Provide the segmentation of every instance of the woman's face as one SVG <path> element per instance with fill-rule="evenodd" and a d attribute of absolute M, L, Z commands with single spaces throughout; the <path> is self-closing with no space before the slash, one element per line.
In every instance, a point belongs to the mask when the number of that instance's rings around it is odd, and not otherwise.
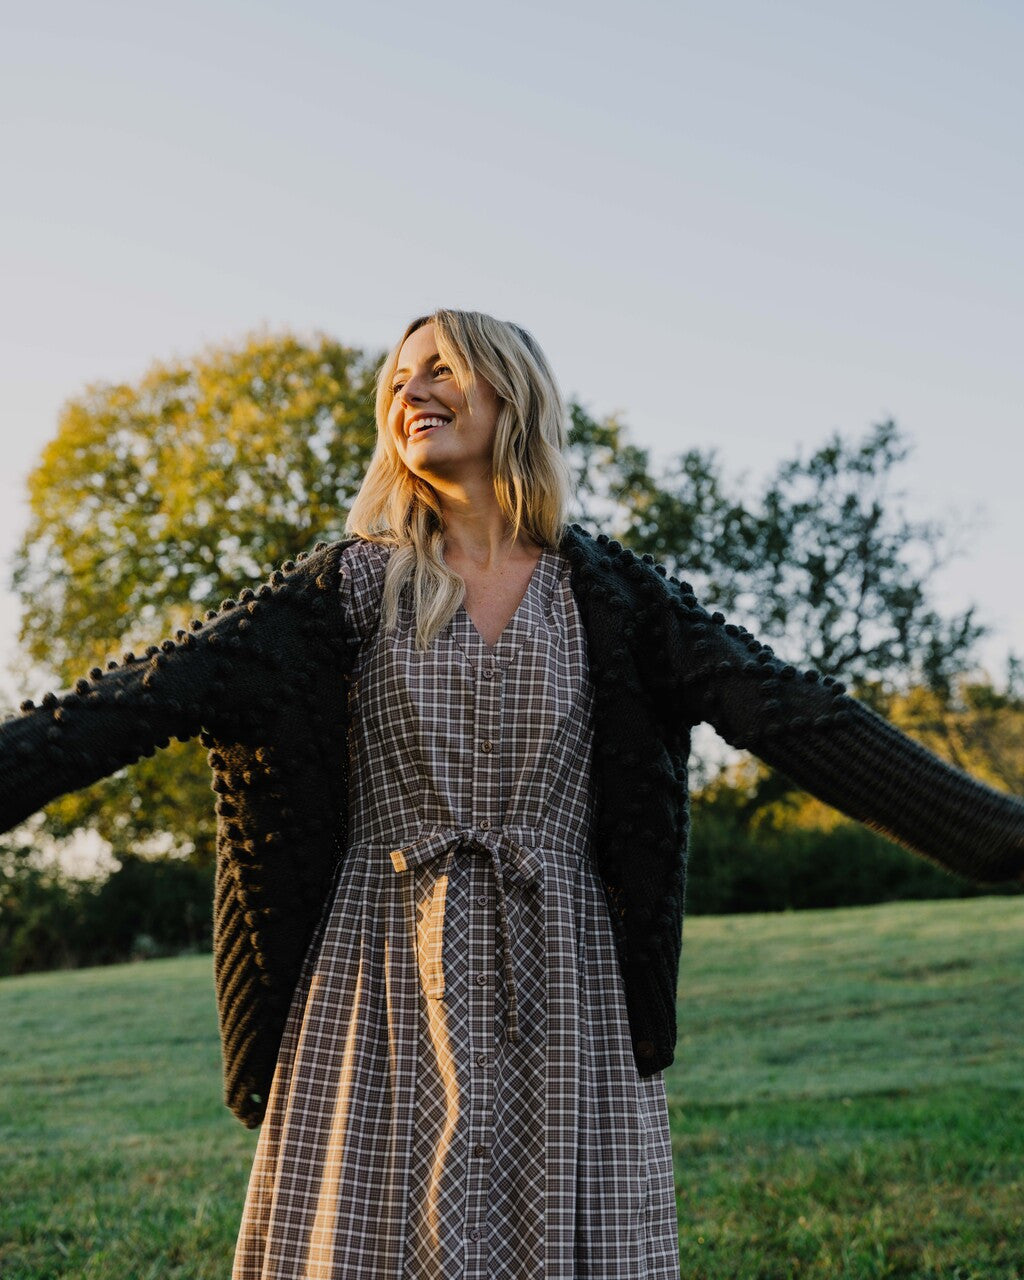
<path fill-rule="evenodd" d="M 490 478 L 499 402 L 493 388 L 479 377 L 469 397 L 463 394 L 450 368 L 442 360 L 437 349 L 432 323 L 415 330 L 403 343 L 392 382 L 394 396 L 387 419 L 400 457 L 411 472 L 430 483 L 435 480 L 462 482 L 482 475 Z"/>

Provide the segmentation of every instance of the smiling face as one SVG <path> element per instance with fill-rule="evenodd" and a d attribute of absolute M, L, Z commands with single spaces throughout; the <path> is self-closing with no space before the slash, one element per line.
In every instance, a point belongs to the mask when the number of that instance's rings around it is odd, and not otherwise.
<path fill-rule="evenodd" d="M 479 376 L 467 395 L 461 389 L 454 374 L 438 352 L 433 324 L 427 324 L 414 331 L 403 343 L 391 384 L 393 398 L 388 414 L 388 424 L 399 456 L 411 472 L 430 483 L 447 480 L 460 482 L 491 473 L 499 400 L 492 387 Z"/>

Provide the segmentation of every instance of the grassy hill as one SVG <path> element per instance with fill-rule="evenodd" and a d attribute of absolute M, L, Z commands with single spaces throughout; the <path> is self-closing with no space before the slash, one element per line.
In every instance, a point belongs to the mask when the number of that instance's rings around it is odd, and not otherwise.
<path fill-rule="evenodd" d="M 1023 1280 L 1024 1251 L 1024 902 L 1012 897 L 778 915 L 694 918 L 687 923 L 680 991 L 680 1046 L 668 1082 L 676 1164 L 682 1274 L 688 1280 L 911 1277 L 950 1280 Z M 255 1140 L 222 1108 L 210 960 L 194 958 L 3 980 L 0 984 L 0 1275 L 5 1280 L 87 1277 L 106 1280 L 226 1278 Z"/>

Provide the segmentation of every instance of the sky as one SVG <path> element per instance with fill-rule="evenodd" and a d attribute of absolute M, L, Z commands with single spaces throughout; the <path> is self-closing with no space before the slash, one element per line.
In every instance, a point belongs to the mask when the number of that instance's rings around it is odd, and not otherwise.
<path fill-rule="evenodd" d="M 597 414 L 622 412 L 634 439 L 663 455 L 690 447 L 715 448 L 728 469 L 758 477 L 783 457 L 892 416 L 915 444 L 903 477 L 912 514 L 970 525 L 963 556 L 939 580 L 939 604 L 950 612 L 973 602 L 994 633 L 982 652 L 994 675 L 1008 650 L 1024 653 L 1021 583 L 1024 366 L 1024 155 L 1024 7 L 1016 3 L 813 3 L 809 0 L 599 3 L 321 3 L 317 0 L 180 0 L 173 6 L 46 0 L 0 18 L 0 345 L 0 588 L 25 521 L 24 480 L 56 426 L 62 405 L 92 382 L 136 381 L 153 361 L 182 358 L 262 328 L 324 333 L 373 350 L 392 343 L 409 318 L 440 305 L 486 310 L 534 331 L 568 392 Z M 0 590 L 0 698 L 15 695 L 3 673 L 17 652 L 17 601 Z"/>

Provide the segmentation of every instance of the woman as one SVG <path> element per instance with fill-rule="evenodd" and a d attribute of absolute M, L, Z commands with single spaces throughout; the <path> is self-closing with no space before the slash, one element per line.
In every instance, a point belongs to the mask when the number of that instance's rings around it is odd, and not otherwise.
<path fill-rule="evenodd" d="M 707 719 L 733 744 L 749 748 L 817 795 L 912 847 L 980 880 L 1019 876 L 1024 868 L 1024 806 L 952 770 L 845 695 L 840 685 L 782 664 L 747 632 L 702 609 L 689 589 L 610 542 L 565 527 L 564 413 L 545 357 L 524 330 L 477 313 L 440 311 L 412 323 L 380 371 L 377 450 L 348 522 L 353 540 L 319 548 L 139 660 L 99 673 L 4 726 L 0 759 L 0 817 L 8 827 L 63 790 L 85 785 L 167 740 L 203 731 L 218 791 L 219 854 L 215 909 L 215 959 L 228 1103 L 245 1124 L 263 1123 L 236 1254 L 235 1277 L 678 1277 L 671 1156 L 662 1069 L 672 1061 L 687 831 L 686 772 L 690 727 Z"/>

